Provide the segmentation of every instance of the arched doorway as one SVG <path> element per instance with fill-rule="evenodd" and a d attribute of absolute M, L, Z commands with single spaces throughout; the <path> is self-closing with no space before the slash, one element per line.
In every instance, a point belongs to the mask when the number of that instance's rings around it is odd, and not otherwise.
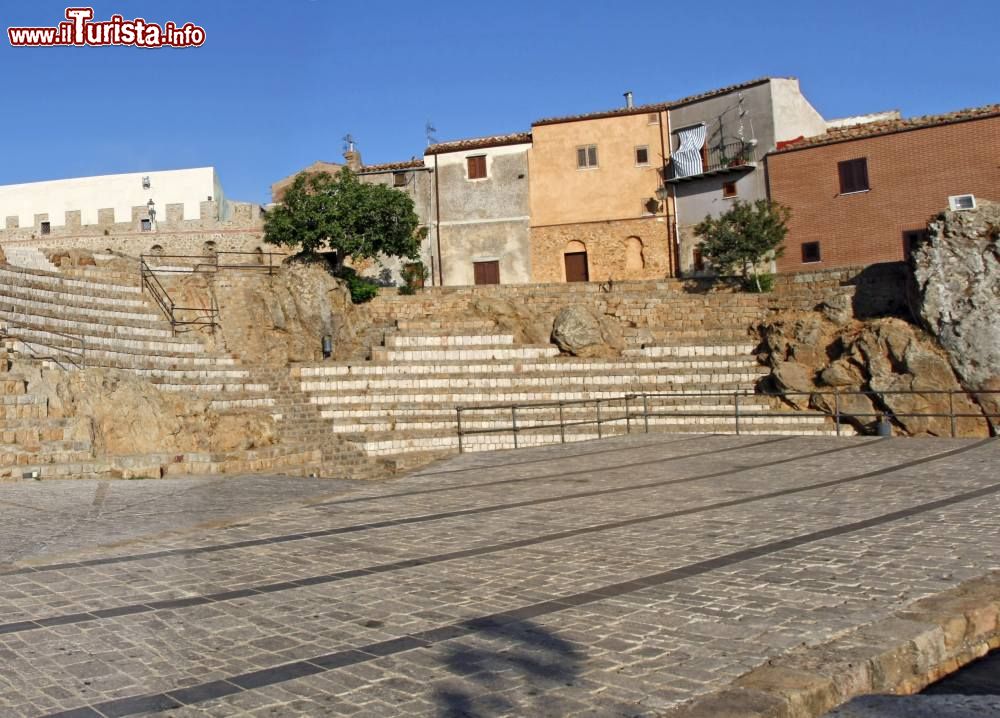
<path fill-rule="evenodd" d="M 631 236 L 626 239 L 625 267 L 627 272 L 634 274 L 642 272 L 645 268 L 644 246 L 642 240 L 636 236 Z"/>
<path fill-rule="evenodd" d="M 589 281 L 588 259 L 585 243 L 573 240 L 568 242 L 564 251 L 564 258 L 565 278 L 567 282 L 584 282 Z"/>

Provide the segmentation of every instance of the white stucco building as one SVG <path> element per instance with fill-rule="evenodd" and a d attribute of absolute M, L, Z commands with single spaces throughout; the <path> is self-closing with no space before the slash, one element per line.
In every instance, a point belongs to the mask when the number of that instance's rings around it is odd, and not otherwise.
<path fill-rule="evenodd" d="M 225 221 L 230 210 L 214 167 L 197 168 L 83 177 L 0 186 L 0 215 L 7 229 L 37 227 L 44 220 L 52 229 L 67 225 L 67 212 L 81 214 L 72 220 L 82 226 L 133 221 L 133 207 L 148 207 L 151 199 L 159 220 L 164 220 L 167 205 L 183 205 L 183 216 L 174 216 L 175 220 L 198 220 L 201 216 L 201 202 L 214 202 L 218 212 L 217 220 Z M 113 218 L 107 213 L 113 210 Z"/>

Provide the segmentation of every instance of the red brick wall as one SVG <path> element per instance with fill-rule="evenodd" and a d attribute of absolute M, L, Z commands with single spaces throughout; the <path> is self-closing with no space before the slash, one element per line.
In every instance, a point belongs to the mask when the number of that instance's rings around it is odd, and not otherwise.
<path fill-rule="evenodd" d="M 863 265 L 904 259 L 904 231 L 923 229 L 930 218 L 948 206 L 949 195 L 972 193 L 979 199 L 1000 200 L 1000 116 L 804 149 L 768 156 L 767 165 L 772 199 L 792 209 L 784 256 L 777 261 L 781 272 Z M 867 156 L 870 192 L 839 196 L 838 162 Z M 820 241 L 822 260 L 818 263 L 802 263 L 801 243 Z"/>

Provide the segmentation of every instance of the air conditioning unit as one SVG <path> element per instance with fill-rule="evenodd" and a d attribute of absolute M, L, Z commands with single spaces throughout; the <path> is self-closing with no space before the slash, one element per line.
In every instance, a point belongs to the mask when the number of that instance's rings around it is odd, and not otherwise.
<path fill-rule="evenodd" d="M 976 207 L 976 203 L 975 196 L 971 194 L 966 194 L 962 195 L 949 196 L 949 206 L 952 211 L 957 211 L 974 210 Z"/>

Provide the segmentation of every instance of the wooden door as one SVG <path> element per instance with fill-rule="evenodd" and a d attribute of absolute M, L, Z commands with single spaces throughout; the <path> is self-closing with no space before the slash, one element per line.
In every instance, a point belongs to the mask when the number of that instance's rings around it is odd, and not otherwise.
<path fill-rule="evenodd" d="M 564 253 L 566 282 L 584 282 L 589 281 L 589 276 L 587 258 L 587 252 Z"/>
<path fill-rule="evenodd" d="M 474 283 L 477 285 L 496 285 L 500 283 L 499 265 L 499 261 L 484 261 L 480 262 L 474 262 Z"/>

